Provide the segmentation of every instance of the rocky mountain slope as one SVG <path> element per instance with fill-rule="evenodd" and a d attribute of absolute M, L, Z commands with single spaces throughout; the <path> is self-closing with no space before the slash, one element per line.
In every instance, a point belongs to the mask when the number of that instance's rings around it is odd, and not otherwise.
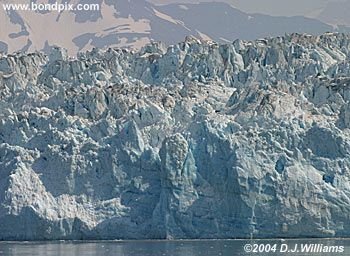
<path fill-rule="evenodd" d="M 221 45 L 189 38 L 185 42 L 166 48 L 162 43 L 153 43 L 136 52 L 118 49 L 95 50 L 79 54 L 77 59 L 68 58 L 65 49 L 54 48 L 48 57 L 41 53 L 2 55 L 0 59 L 0 239 L 104 239 L 185 238 L 314 237 L 350 236 L 350 129 L 350 70 L 349 66 L 350 36 L 342 34 L 326 34 L 319 36 L 293 34 L 282 37 L 253 41 L 237 40 L 230 44 Z"/>
<path fill-rule="evenodd" d="M 175 44 L 183 40 L 185 36 L 192 35 L 202 39 L 210 39 L 219 42 L 231 42 L 238 38 L 250 40 L 270 36 L 278 36 L 293 32 L 316 34 L 333 31 L 333 27 L 317 20 L 301 17 L 275 17 L 257 14 L 247 14 L 227 4 L 218 2 L 194 4 L 176 4 L 157 6 L 145 0 L 133 0 L 129 1 L 121 0 L 106 0 L 92 1 L 73 0 L 68 2 L 75 6 L 80 3 L 96 3 L 100 4 L 100 10 L 92 11 L 66 11 L 61 13 L 44 11 L 5 11 L 2 5 L 15 2 L 11 0 L 2 0 L 0 6 L 0 51 L 6 52 L 42 50 L 48 52 L 50 48 L 55 45 L 67 48 L 70 55 L 74 55 L 79 51 L 91 50 L 92 47 L 129 47 L 138 49 L 153 40 L 163 42 L 167 44 Z M 48 0 L 39 0 L 36 4 L 44 4 L 53 2 Z M 20 3 L 32 2 L 26 0 Z"/>
<path fill-rule="evenodd" d="M 324 8 L 322 8 L 314 13 L 317 14 L 312 16 L 317 19 L 327 23 L 327 24 L 340 25 L 344 25 L 349 26 L 350 24 L 350 19 L 348 15 L 347 14 L 347 10 L 349 10 L 350 6 L 350 2 L 348 1 L 336 1 L 328 3 Z"/>

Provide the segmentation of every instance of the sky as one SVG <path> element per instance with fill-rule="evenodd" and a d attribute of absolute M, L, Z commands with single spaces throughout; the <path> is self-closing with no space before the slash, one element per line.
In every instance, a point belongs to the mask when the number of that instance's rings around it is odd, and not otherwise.
<path fill-rule="evenodd" d="M 218 1 L 230 3 L 239 9 L 245 12 L 252 13 L 260 13 L 272 15 L 277 16 L 293 16 L 297 15 L 312 16 L 316 14 L 319 10 L 323 8 L 328 4 L 334 2 L 350 2 L 350 0 L 211 0 L 214 1 Z M 197 1 L 191 0 L 149 0 L 149 1 L 157 4 L 178 3 L 192 3 Z M 210 0 L 196 0 L 199 1 L 212 1 Z"/>

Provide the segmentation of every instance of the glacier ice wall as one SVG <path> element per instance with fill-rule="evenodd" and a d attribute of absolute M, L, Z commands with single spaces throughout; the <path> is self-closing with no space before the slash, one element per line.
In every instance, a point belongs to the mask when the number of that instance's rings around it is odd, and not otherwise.
<path fill-rule="evenodd" d="M 40 53 L 0 55 L 0 239 L 28 240 L 45 239 L 239 238 L 258 237 L 350 237 L 350 231 L 350 57 L 350 35 L 328 33 L 320 36 L 293 34 L 282 37 L 250 41 L 238 41 L 224 45 L 187 38 L 185 42 L 166 47 L 160 43 L 153 43 L 136 52 L 119 49 L 97 50 L 79 54 L 78 58 L 70 58 L 64 49 L 55 48 L 49 56 Z"/>

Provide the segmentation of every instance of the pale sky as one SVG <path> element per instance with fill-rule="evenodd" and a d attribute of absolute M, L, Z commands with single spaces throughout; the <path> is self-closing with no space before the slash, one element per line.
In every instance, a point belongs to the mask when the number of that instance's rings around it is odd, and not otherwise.
<path fill-rule="evenodd" d="M 272 15 L 277 16 L 286 16 L 305 15 L 309 16 L 315 13 L 319 10 L 325 7 L 328 3 L 335 2 L 350 2 L 350 0 L 149 0 L 149 1 L 157 4 L 178 3 L 192 3 L 200 1 L 203 2 L 218 1 L 230 3 L 239 9 L 245 12 L 252 13 L 260 13 Z"/>

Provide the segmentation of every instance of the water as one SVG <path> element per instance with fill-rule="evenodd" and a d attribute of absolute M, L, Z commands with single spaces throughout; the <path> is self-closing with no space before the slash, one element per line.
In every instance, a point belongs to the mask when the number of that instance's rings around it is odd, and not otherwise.
<path fill-rule="evenodd" d="M 77 241 L 45 242 L 0 242 L 0 256 L 22 256 L 26 255 L 31 256 L 51 256 L 56 255 L 73 256 L 77 255 L 90 256 L 110 255 L 117 256 L 229 256 L 252 255 L 320 255 L 328 256 L 339 255 L 350 255 L 350 240 L 336 239 L 326 239 L 316 240 L 305 239 L 303 240 L 223 240 L 171 241 L 97 241 L 81 242 Z M 285 250 L 301 250 L 301 246 L 308 245 L 310 250 L 314 250 L 314 253 L 306 252 L 303 253 L 283 252 Z M 257 245 L 261 245 L 257 249 L 265 252 L 250 253 L 245 252 L 243 248 L 250 249 L 246 244 Z M 325 252 L 319 253 L 321 250 L 333 250 L 338 249 L 338 252 Z M 276 244 L 276 252 L 271 251 Z M 343 247 L 343 253 L 339 252 L 342 249 L 339 247 Z M 266 251 L 270 251 L 270 253 L 266 253 Z M 333 246 L 332 248 L 326 246 Z"/>

